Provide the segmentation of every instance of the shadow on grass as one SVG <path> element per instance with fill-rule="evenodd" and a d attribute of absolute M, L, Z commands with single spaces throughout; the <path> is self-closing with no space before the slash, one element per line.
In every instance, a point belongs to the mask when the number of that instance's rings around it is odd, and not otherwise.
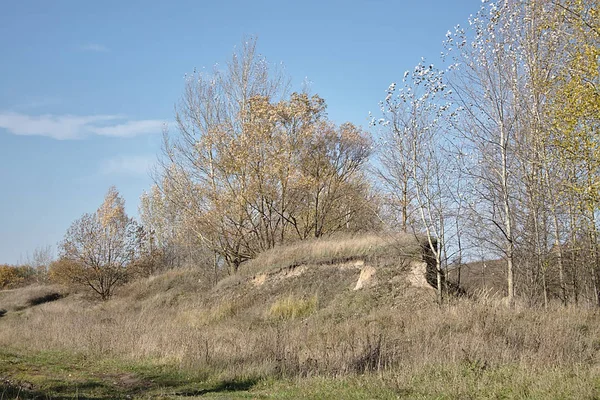
<path fill-rule="evenodd" d="M 243 391 L 247 391 L 251 388 L 258 383 L 258 379 L 254 378 L 239 380 L 231 380 L 223 381 L 219 383 L 213 387 L 199 390 L 191 390 L 174 393 L 177 396 L 185 397 L 200 396 L 210 393 L 221 393 Z"/>
<path fill-rule="evenodd" d="M 60 293 L 56 292 L 52 292 L 54 293 L 50 293 L 34 297 L 29 300 L 28 303 L 30 306 L 34 306 L 54 301 L 58 300 L 64 297 L 64 295 Z"/>
<path fill-rule="evenodd" d="M 20 384 L 5 382 L 0 382 L 0 400 L 24 399 L 57 400 L 77 399 L 80 400 L 106 400 L 118 398 L 126 398 L 124 394 L 116 393 L 104 384 L 97 382 L 90 382 L 74 385 L 68 385 L 64 384 L 55 386 L 45 389 L 34 389 L 32 385 L 26 383 Z M 89 394 L 90 391 L 99 391 L 98 395 Z"/>
<path fill-rule="evenodd" d="M 52 385 L 43 389 L 34 388 L 31 384 L 25 382 L 21 383 L 5 381 L 0 381 L 0 400 L 26 399 L 61 400 L 73 399 L 84 400 L 104 400 L 124 398 L 131 398 L 132 395 L 139 396 L 143 396 L 154 389 L 158 389 L 154 385 L 142 387 L 138 386 L 126 389 L 120 388 L 100 382 L 89 381 L 77 384 L 62 384 Z M 212 387 L 195 390 L 185 390 L 174 393 L 175 396 L 186 397 L 201 396 L 210 393 L 222 393 L 244 391 L 251 389 L 259 380 L 255 378 L 249 379 L 237 380 L 228 380 L 217 383 Z M 162 384 L 156 385 L 163 389 L 174 388 L 182 382 L 170 382 L 172 385 L 165 385 L 163 381 Z"/>

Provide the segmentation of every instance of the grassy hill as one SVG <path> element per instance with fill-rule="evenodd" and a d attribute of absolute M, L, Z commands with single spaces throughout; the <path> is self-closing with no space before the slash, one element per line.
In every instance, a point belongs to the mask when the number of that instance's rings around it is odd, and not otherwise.
<path fill-rule="evenodd" d="M 580 308 L 558 308 L 546 311 L 526 308 L 508 309 L 496 298 L 454 298 L 441 308 L 435 304 L 435 291 L 428 285 L 421 243 L 411 236 L 368 236 L 308 242 L 271 250 L 244 266 L 239 273 L 210 286 L 198 270 L 173 270 L 128 284 L 110 301 L 100 302 L 56 286 L 39 286 L 0 292 L 0 308 L 6 311 L 0 319 L 0 398 L 96 398 L 358 398 L 593 398 L 600 395 L 600 321 L 597 311 Z"/>

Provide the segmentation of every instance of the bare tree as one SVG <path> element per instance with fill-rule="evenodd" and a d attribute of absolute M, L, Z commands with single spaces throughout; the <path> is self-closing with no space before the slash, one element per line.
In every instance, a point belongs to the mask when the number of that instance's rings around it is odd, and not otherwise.
<path fill-rule="evenodd" d="M 399 89 L 393 83 L 388 90 L 388 95 L 382 105 L 384 115 L 383 126 L 389 130 L 387 135 L 388 141 L 382 157 L 382 168 L 378 171 L 387 189 L 399 194 L 401 206 L 402 227 L 406 228 L 408 221 L 409 196 L 414 197 L 411 206 L 418 215 L 419 225 L 424 231 L 428 246 L 435 260 L 435 281 L 438 303 L 442 303 L 444 280 L 443 268 L 447 265 L 448 252 L 446 231 L 450 221 L 452 208 L 450 192 L 452 188 L 451 160 L 445 150 L 448 146 L 444 142 L 441 117 L 448 107 L 444 102 L 444 92 L 447 88 L 443 80 L 444 73 L 431 65 L 426 65 L 423 60 L 413 70 L 405 73 L 403 81 L 404 85 Z"/>
<path fill-rule="evenodd" d="M 42 246 L 35 248 L 32 254 L 27 253 L 25 259 L 20 263 L 22 264 L 28 266 L 38 283 L 46 281 L 47 277 L 48 269 L 50 265 L 54 259 L 54 254 L 52 246 L 48 245 L 46 246 Z"/>
<path fill-rule="evenodd" d="M 115 188 L 111 187 L 107 193 L 103 203 L 96 212 L 84 215 L 73 223 L 67 231 L 63 240 L 60 244 L 60 260 L 54 263 L 51 268 L 51 276 L 59 281 L 79 284 L 91 289 L 100 296 L 103 301 L 109 299 L 117 286 L 125 282 L 128 277 L 128 268 L 136 256 L 136 236 L 138 225 L 125 214 L 124 201 Z"/>
<path fill-rule="evenodd" d="M 456 54 L 450 86 L 453 91 L 453 99 L 456 112 L 455 127 L 468 147 L 469 153 L 477 159 L 476 168 L 468 171 L 479 193 L 476 216 L 482 220 L 472 222 L 490 228 L 483 239 L 501 251 L 506 261 L 507 287 L 508 302 L 512 304 L 515 293 L 515 248 L 516 234 L 515 230 L 516 216 L 515 200 L 518 196 L 520 179 L 516 174 L 520 170 L 515 149 L 515 142 L 522 129 L 519 117 L 518 98 L 521 87 L 517 39 L 508 23 L 517 17 L 508 2 L 492 3 L 487 4 L 470 20 L 472 40 L 461 27 L 456 27 L 454 34 L 449 32 L 447 36 L 446 47 L 450 53 Z M 500 233 L 500 240 L 491 239 Z"/>

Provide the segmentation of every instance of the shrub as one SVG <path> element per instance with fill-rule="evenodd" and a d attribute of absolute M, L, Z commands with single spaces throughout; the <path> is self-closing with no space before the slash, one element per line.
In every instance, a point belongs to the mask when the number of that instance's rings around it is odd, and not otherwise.
<path fill-rule="evenodd" d="M 304 298 L 296 298 L 291 295 L 285 298 L 275 301 L 271 306 L 268 312 L 268 316 L 275 319 L 280 319 L 284 320 L 304 317 L 309 315 L 316 311 L 317 307 L 318 299 L 316 295 L 306 299 Z"/>
<path fill-rule="evenodd" d="M 131 263 L 128 267 L 130 275 L 136 277 L 148 277 L 155 274 L 160 271 L 163 271 L 168 263 L 167 256 L 164 251 L 160 250 L 142 255 Z"/>
<path fill-rule="evenodd" d="M 4 289 L 16 286 L 23 281 L 23 278 L 19 272 L 16 267 L 14 267 L 7 265 L 0 265 L 0 289 Z"/>
<path fill-rule="evenodd" d="M 64 258 L 60 258 L 60 259 L 51 263 L 49 269 L 48 276 L 49 280 L 55 283 L 66 285 L 71 285 L 77 283 L 75 277 L 80 276 L 81 274 L 81 266 L 77 263 L 71 260 Z"/>

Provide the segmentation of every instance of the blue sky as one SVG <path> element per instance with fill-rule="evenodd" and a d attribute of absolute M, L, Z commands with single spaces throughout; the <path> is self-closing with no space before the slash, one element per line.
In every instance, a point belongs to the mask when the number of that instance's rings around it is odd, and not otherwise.
<path fill-rule="evenodd" d="M 329 117 L 336 122 L 350 121 L 368 129 L 368 111 L 376 112 L 390 82 L 400 80 L 404 71 L 411 68 L 423 57 L 436 62 L 445 33 L 457 24 L 465 24 L 469 15 L 477 11 L 481 0 L 361 1 L 168 1 L 37 1 L 23 0 L 0 3 L 0 263 L 24 262 L 35 248 L 50 245 L 55 249 L 69 225 L 83 214 L 97 209 L 110 185 L 116 185 L 126 201 L 128 214 L 136 216 L 139 196 L 152 184 L 148 171 L 159 151 L 163 123 L 173 120 L 174 106 L 182 94 L 185 73 L 227 61 L 235 46 L 251 35 L 258 37 L 258 50 L 273 64 L 282 62 L 295 90 L 300 90 L 304 81 L 310 82 L 310 89 L 327 100 Z"/>

